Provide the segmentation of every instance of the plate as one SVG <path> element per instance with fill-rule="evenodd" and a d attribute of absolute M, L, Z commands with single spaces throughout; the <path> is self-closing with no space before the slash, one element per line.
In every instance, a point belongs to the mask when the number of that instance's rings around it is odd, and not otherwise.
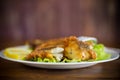
<path fill-rule="evenodd" d="M 74 62 L 70 63 L 53 63 L 39 62 L 25 61 L 21 60 L 17 60 L 9 58 L 4 56 L 3 51 L 4 50 L 0 51 L 0 57 L 7 60 L 16 62 L 24 64 L 29 66 L 41 68 L 54 69 L 71 69 L 80 68 L 89 67 L 95 65 L 99 63 L 107 62 L 115 60 L 119 58 L 120 49 L 112 48 L 105 47 L 105 52 L 109 53 L 110 55 L 111 53 L 111 58 L 110 59 L 97 61 L 91 62 L 86 62 L 88 61 L 84 62 L 76 62 L 72 63 Z M 26 48 L 26 46 L 25 46 L 19 46 L 17 47 Z"/>

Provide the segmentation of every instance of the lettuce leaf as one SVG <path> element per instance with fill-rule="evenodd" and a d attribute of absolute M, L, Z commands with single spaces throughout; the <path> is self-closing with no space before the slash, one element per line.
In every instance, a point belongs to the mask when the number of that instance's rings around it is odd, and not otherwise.
<path fill-rule="evenodd" d="M 54 57 L 53 59 L 45 58 L 43 59 L 39 57 L 35 57 L 29 61 L 41 62 L 57 62 L 57 61 Z M 24 60 L 25 60 L 25 59 L 24 58 Z"/>
<path fill-rule="evenodd" d="M 53 58 L 52 59 L 46 58 L 45 58 L 41 61 L 46 62 L 57 62 L 57 60 Z"/>
<path fill-rule="evenodd" d="M 104 45 L 102 44 L 95 44 L 93 50 L 96 52 L 97 56 L 96 60 L 103 60 L 108 59 L 112 56 L 111 55 L 105 52 L 104 49 Z"/>
<path fill-rule="evenodd" d="M 70 60 L 71 59 L 64 58 L 61 62 L 67 63 L 74 62 L 81 62 L 81 59 L 79 60 L 74 59 Z"/>

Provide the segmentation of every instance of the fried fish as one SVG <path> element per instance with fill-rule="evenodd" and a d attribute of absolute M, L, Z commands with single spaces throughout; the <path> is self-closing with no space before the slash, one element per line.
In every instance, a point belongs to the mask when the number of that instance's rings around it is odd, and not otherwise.
<path fill-rule="evenodd" d="M 79 60 L 83 60 L 83 61 L 85 60 L 96 59 L 96 55 L 95 51 L 92 50 L 93 44 L 92 42 L 88 41 L 82 42 L 84 41 L 79 41 L 76 36 L 72 36 L 63 38 L 57 39 L 55 39 L 44 41 L 36 47 L 35 48 L 26 58 L 28 60 L 30 60 L 34 58 L 42 58 L 42 59 L 46 58 L 51 59 L 55 58 L 58 61 L 60 61 L 65 58 L 72 60 L 72 59 Z"/>

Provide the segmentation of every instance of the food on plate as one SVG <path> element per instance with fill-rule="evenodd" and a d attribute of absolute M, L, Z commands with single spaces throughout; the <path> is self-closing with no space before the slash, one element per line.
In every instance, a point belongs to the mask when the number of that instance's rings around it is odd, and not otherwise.
<path fill-rule="evenodd" d="M 39 39 L 29 43 L 30 48 L 25 51 L 21 52 L 18 51 L 20 50 L 17 50 L 13 49 L 12 54 L 14 53 L 16 55 L 17 53 L 17 58 L 16 56 L 14 57 L 9 57 L 12 56 L 7 54 L 11 54 L 11 50 L 8 50 L 11 48 L 9 48 L 4 51 L 5 55 L 5 56 L 16 59 L 20 59 L 28 61 L 43 62 L 66 62 L 66 63 L 70 62 L 74 62 L 91 61 L 102 60 L 107 59 L 111 57 L 111 55 L 106 53 L 104 50 L 104 46 L 103 44 L 99 44 L 97 43 L 97 39 L 92 37 L 85 37 L 81 36 L 83 37 L 69 36 L 71 37 L 66 37 L 62 38 L 54 39 L 43 41 L 45 40 L 39 40 Z M 31 50 L 33 51 L 26 51 L 28 50 L 32 49 Z M 20 56 L 23 55 L 22 57 Z M 19 53 L 19 57 L 18 55 Z M 23 54 L 24 53 L 26 54 Z"/>
<path fill-rule="evenodd" d="M 93 61 L 97 60 L 101 59 L 100 60 L 109 58 L 110 56 L 109 54 L 105 53 L 104 48 L 105 47 L 101 44 L 98 44 L 91 40 L 87 40 L 83 41 L 84 40 L 80 40 L 75 36 L 69 36 L 71 37 L 67 37 L 58 39 L 54 39 L 42 42 L 40 45 L 36 46 L 32 52 L 28 55 L 27 55 L 25 59 L 28 60 L 32 61 L 49 62 L 73 62 L 86 61 L 90 61 L 94 60 Z M 104 56 L 106 57 L 103 57 Z"/>

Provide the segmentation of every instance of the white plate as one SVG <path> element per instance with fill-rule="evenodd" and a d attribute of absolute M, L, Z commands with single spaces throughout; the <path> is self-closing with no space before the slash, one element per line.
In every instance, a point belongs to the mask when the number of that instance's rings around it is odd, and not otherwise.
<path fill-rule="evenodd" d="M 2 50 L 0 53 L 0 57 L 4 59 L 16 62 L 22 63 L 29 66 L 37 67 L 41 68 L 56 69 L 69 69 L 82 68 L 87 67 L 100 63 L 111 61 L 118 59 L 119 57 L 120 50 L 119 49 L 111 48 L 105 48 L 105 51 L 110 54 L 112 55 L 110 59 L 98 61 L 90 62 L 83 62 L 69 63 L 51 63 L 39 62 L 25 61 L 21 60 L 17 60 L 9 58 L 8 58 L 4 56 Z M 19 47 L 24 48 L 26 47 L 24 46 L 20 47 L 22 46 Z"/>

